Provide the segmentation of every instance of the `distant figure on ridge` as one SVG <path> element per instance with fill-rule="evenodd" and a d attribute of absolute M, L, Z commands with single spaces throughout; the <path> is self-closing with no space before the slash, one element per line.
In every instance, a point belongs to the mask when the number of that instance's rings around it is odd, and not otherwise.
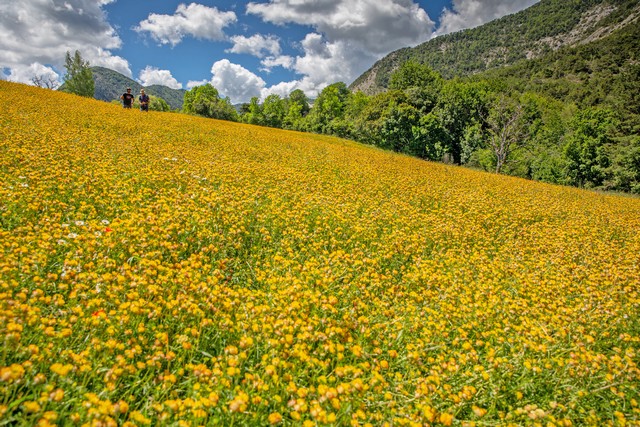
<path fill-rule="evenodd" d="M 147 111 L 148 113 L 149 105 L 149 96 L 145 94 L 145 90 L 141 89 L 139 98 L 140 106 L 140 110 L 143 111 Z"/>
<path fill-rule="evenodd" d="M 127 88 L 127 90 L 120 98 L 123 102 L 123 107 L 128 109 L 132 108 L 134 97 L 134 96 L 131 92 L 131 88 Z"/>

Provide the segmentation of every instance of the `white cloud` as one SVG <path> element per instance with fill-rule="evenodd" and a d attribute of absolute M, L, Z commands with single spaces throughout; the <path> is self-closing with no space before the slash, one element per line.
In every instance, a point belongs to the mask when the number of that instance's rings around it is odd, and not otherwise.
<path fill-rule="evenodd" d="M 372 62 L 373 56 L 368 52 L 353 48 L 348 42 L 342 40 L 334 42 L 325 41 L 320 34 L 311 33 L 306 36 L 302 43 L 305 55 L 297 57 L 293 68 L 300 74 L 304 75 L 309 83 L 314 87 L 313 91 L 318 92 L 326 85 L 341 81 L 348 83 L 356 76 L 367 68 Z"/>
<path fill-rule="evenodd" d="M 64 62 L 66 52 L 80 51 L 82 57 L 93 65 L 105 65 L 131 76 L 129 65 L 126 60 L 112 54 L 111 50 L 120 48 L 122 43 L 114 28 L 109 24 L 102 8 L 110 0 L 67 0 L 63 2 L 57 1 L 32 0 L 28 1 L 12 2 L 4 1 L 0 2 L 0 68 L 9 68 L 7 78 L 13 80 L 31 80 L 24 73 L 37 70 L 28 68 L 35 64 L 43 64 L 58 74 L 64 74 Z"/>
<path fill-rule="evenodd" d="M 316 31 L 307 35 L 300 45 L 302 53 L 295 58 L 268 58 L 261 63 L 266 70 L 278 65 L 293 70 L 302 76 L 299 80 L 267 89 L 277 91 L 294 86 L 303 90 L 310 96 L 314 96 L 326 86 L 339 81 L 350 83 L 377 60 L 395 49 L 416 45 L 429 39 L 434 29 L 434 23 L 420 6 L 412 0 L 271 0 L 266 3 L 248 3 L 247 13 L 258 15 L 264 20 L 279 25 L 293 23 L 312 26 Z"/>
<path fill-rule="evenodd" d="M 143 86 L 157 85 L 161 85 L 169 87 L 173 89 L 181 89 L 183 85 L 174 78 L 169 70 L 161 70 L 155 67 L 148 66 L 140 72 L 138 80 Z"/>
<path fill-rule="evenodd" d="M 540 0 L 453 0 L 452 9 L 445 9 L 440 18 L 440 27 L 435 31 L 435 35 L 440 35 L 458 31 L 463 29 L 476 27 L 509 14 L 515 13 L 526 8 L 531 6 Z"/>
<path fill-rule="evenodd" d="M 262 90 L 266 84 L 264 80 L 250 71 L 240 65 L 231 63 L 228 59 L 224 59 L 214 63 L 211 69 L 212 75 L 211 83 L 221 94 L 230 98 L 233 103 L 248 102 L 253 96 L 260 96 Z"/>
<path fill-rule="evenodd" d="M 234 44 L 232 48 L 226 50 L 227 53 L 248 54 L 261 58 L 267 55 L 276 56 L 280 54 L 281 50 L 279 39 L 274 36 L 265 36 L 257 34 L 250 37 L 240 36 L 242 35 L 230 37 Z"/>
<path fill-rule="evenodd" d="M 282 67 L 286 69 L 291 69 L 295 62 L 295 58 L 287 55 L 280 55 L 282 56 L 264 58 L 261 62 L 262 67 L 263 65 L 262 71 L 269 72 L 272 68 L 277 67 Z"/>
<path fill-rule="evenodd" d="M 54 70 L 52 68 L 39 63 L 33 63 L 27 66 L 18 65 L 12 68 L 7 76 L 7 80 L 29 84 L 34 84 L 32 80 L 35 76 L 43 81 L 43 83 L 54 82 L 59 82 L 61 76 Z"/>
<path fill-rule="evenodd" d="M 117 71 L 127 76 L 132 77 L 132 73 L 130 69 L 128 61 L 122 57 L 113 55 L 108 51 L 101 48 L 97 48 L 91 52 L 91 56 L 84 59 L 89 59 L 91 66 L 100 66 Z"/>
<path fill-rule="evenodd" d="M 190 90 L 191 89 L 194 87 L 204 85 L 211 82 L 207 80 L 205 80 L 195 81 L 191 80 L 186 84 L 186 88 Z"/>
<path fill-rule="evenodd" d="M 225 40 L 223 29 L 237 20 L 236 14 L 232 11 L 226 12 L 214 8 L 194 3 L 188 5 L 182 4 L 178 6 L 174 15 L 150 14 L 147 19 L 140 22 L 134 30 L 138 32 L 148 32 L 152 38 L 162 44 L 178 45 L 185 36 L 191 36 L 202 39 L 213 40 Z"/>
<path fill-rule="evenodd" d="M 434 23 L 420 6 L 412 0 L 272 0 L 267 3 L 248 3 L 247 13 L 259 15 L 266 21 L 278 24 L 293 23 L 312 26 L 331 42 L 348 41 L 358 48 L 374 54 L 384 54 L 401 47 L 411 46 L 427 40 L 433 31 Z"/>

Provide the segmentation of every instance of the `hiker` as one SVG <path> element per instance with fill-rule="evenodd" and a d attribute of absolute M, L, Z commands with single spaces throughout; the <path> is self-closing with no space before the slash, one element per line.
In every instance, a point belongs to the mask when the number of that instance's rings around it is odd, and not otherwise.
<path fill-rule="evenodd" d="M 149 96 L 145 94 L 145 90 L 141 88 L 140 93 L 139 99 L 140 105 L 140 111 L 147 111 L 148 113 L 149 105 Z"/>
<path fill-rule="evenodd" d="M 134 96 L 131 92 L 131 88 L 127 88 L 127 90 L 120 98 L 123 102 L 123 107 L 128 109 L 132 108 L 134 97 Z"/>

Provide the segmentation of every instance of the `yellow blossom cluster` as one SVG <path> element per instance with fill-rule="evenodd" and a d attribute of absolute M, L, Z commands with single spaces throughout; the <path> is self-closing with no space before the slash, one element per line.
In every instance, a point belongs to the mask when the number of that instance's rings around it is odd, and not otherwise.
<path fill-rule="evenodd" d="M 339 139 L 167 113 L 142 113 L 61 93 L 0 81 L 0 416 L 4 425 L 110 425 L 465 426 L 639 426 L 640 420 L 640 200 L 542 184 L 426 162 Z"/>

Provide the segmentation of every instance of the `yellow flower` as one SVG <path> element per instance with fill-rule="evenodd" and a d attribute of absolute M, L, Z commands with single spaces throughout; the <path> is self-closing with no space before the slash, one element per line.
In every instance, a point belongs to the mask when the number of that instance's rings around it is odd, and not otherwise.
<path fill-rule="evenodd" d="M 27 401 L 22 404 L 22 405 L 25 411 L 29 413 L 35 413 L 39 412 L 41 408 L 39 403 L 34 401 Z"/>
<path fill-rule="evenodd" d="M 281 422 L 282 420 L 282 415 L 276 412 L 277 413 L 272 413 L 268 416 L 268 420 L 270 424 L 277 424 Z"/>

